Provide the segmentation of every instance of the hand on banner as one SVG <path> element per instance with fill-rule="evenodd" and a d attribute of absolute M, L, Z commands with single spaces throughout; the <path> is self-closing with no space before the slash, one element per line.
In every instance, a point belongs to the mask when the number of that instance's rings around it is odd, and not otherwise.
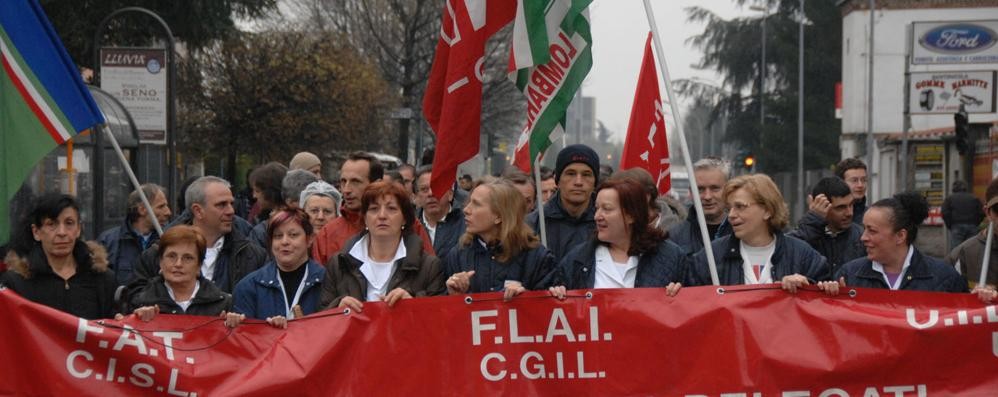
<path fill-rule="evenodd" d="M 998 296 L 998 291 L 992 286 L 978 286 L 970 293 L 976 294 L 979 299 L 985 304 L 989 304 L 993 303 Z"/>
<path fill-rule="evenodd" d="M 227 312 L 223 311 L 220 316 L 224 321 L 225 326 L 229 328 L 234 328 L 240 325 L 245 319 L 245 315 L 238 313 L 231 312 Z"/>
<path fill-rule="evenodd" d="M 151 306 L 144 306 L 136 309 L 132 312 L 141 320 L 147 322 L 151 321 L 160 311 L 158 305 L 153 305 Z"/>
<path fill-rule="evenodd" d="M 402 288 L 396 288 L 387 294 L 380 297 L 382 301 L 385 301 L 389 307 L 393 307 L 395 303 L 399 302 L 400 300 L 413 298 L 411 294 L 406 290 Z"/>
<path fill-rule="evenodd" d="M 783 277 L 781 283 L 782 285 L 782 289 L 787 291 L 791 293 L 796 293 L 799 288 L 809 284 L 807 277 L 799 274 L 794 274 Z"/>
<path fill-rule="evenodd" d="M 838 295 L 840 289 L 846 288 L 846 285 L 844 277 L 840 277 L 838 281 L 829 280 L 831 281 L 821 281 L 816 284 L 819 290 L 824 291 L 825 295 L 834 296 Z"/>
<path fill-rule="evenodd" d="M 506 280 L 504 284 L 504 301 L 509 301 L 514 297 L 526 291 L 521 282 L 514 280 Z"/>
<path fill-rule="evenodd" d="M 828 211 L 831 207 L 831 202 L 824 194 L 820 194 L 815 197 L 811 195 L 807 195 L 807 202 L 809 210 L 820 216 L 822 218 L 826 218 Z"/>
<path fill-rule="evenodd" d="M 548 291 L 551 295 L 556 298 L 560 300 L 565 300 L 567 293 L 566 286 L 551 286 Z"/>
<path fill-rule="evenodd" d="M 288 321 L 286 317 L 282 316 L 275 316 L 266 318 L 266 322 L 270 325 L 276 328 L 287 329 Z"/>
<path fill-rule="evenodd" d="M 359 313 L 363 312 L 363 303 L 355 298 L 350 296 L 344 296 L 340 301 L 338 308 L 348 308 L 352 311 Z"/>
<path fill-rule="evenodd" d="M 669 283 L 666 287 L 666 292 L 667 296 L 671 297 L 675 297 L 680 291 L 681 287 L 682 289 L 682 283 L 673 282 Z"/>
<path fill-rule="evenodd" d="M 296 305 L 291 309 L 293 316 L 293 318 L 297 319 L 305 316 L 303 310 L 300 305 Z"/>
<path fill-rule="evenodd" d="M 449 277 L 446 283 L 448 294 L 452 295 L 465 293 L 470 287 L 470 279 L 475 273 L 474 269 L 470 271 L 459 272 Z"/>

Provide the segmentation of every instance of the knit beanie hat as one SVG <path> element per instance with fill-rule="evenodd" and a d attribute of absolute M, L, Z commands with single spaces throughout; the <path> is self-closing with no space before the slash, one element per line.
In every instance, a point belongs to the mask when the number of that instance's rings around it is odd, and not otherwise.
<path fill-rule="evenodd" d="M 587 146 L 582 144 L 575 144 L 564 147 L 558 154 L 556 161 L 555 173 L 554 175 L 556 183 L 559 183 L 560 177 L 566 167 L 573 163 L 583 163 L 590 167 L 598 182 L 600 165 L 598 156 L 594 150 Z"/>
<path fill-rule="evenodd" d="M 289 165 L 289 170 L 302 169 L 307 170 L 312 167 L 321 164 L 320 159 L 316 155 L 309 152 L 299 152 L 294 156 Z"/>

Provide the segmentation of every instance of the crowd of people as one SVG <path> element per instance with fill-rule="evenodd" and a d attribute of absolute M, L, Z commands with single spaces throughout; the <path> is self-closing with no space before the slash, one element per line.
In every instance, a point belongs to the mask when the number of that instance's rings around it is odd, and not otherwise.
<path fill-rule="evenodd" d="M 842 160 L 834 176 L 818 180 L 808 197 L 808 211 L 792 228 L 787 204 L 775 183 L 763 173 L 731 177 L 728 163 L 712 156 L 695 162 L 693 170 L 707 230 L 702 230 L 696 211 L 660 194 L 651 175 L 639 168 L 612 173 L 589 146 L 571 144 L 557 153 L 555 168 L 542 170 L 539 187 L 529 175 L 515 169 L 476 180 L 465 174 L 439 197 L 430 188 L 433 166 L 404 166 L 388 171 L 371 153 L 354 152 L 344 160 L 333 183 L 324 180 L 320 158 L 308 152 L 296 154 L 288 166 L 274 161 L 256 168 L 248 176 L 248 194 L 234 195 L 229 181 L 213 176 L 197 177 L 183 189 L 183 206 L 171 210 L 163 188 L 146 184 L 129 196 L 126 221 L 87 243 L 81 237 L 80 210 L 73 196 L 52 193 L 37 198 L 13 232 L 0 283 L 30 300 L 87 319 L 134 315 L 147 322 L 160 313 L 218 316 L 233 328 L 248 318 L 263 320 L 276 327 L 287 327 L 288 321 L 332 308 L 362 312 L 367 302 L 384 302 L 390 307 L 407 298 L 500 291 L 507 300 L 529 290 L 545 291 L 563 300 L 571 289 L 662 288 L 667 296 L 681 296 L 681 288 L 714 284 L 715 275 L 719 285 L 777 284 L 792 294 L 809 284 L 832 296 L 849 287 L 971 293 L 987 304 L 997 298 L 998 264 L 990 263 L 986 283 L 978 285 L 988 235 L 973 220 L 998 221 L 998 179 L 989 184 L 980 213 L 966 214 L 969 200 L 964 194 L 947 214 L 964 234 L 944 261 L 925 254 L 915 247 L 919 227 L 928 215 L 928 205 L 921 193 L 905 192 L 869 204 L 866 198 L 867 166 L 857 159 Z M 140 191 L 150 200 L 151 211 L 141 202 Z M 708 249 L 717 265 L 711 272 Z M 165 225 L 161 237 L 153 223 Z"/>

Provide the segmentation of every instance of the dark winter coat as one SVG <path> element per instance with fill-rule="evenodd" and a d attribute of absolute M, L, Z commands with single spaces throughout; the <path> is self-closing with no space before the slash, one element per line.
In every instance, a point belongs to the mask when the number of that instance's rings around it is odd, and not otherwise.
<path fill-rule="evenodd" d="M 817 214 L 809 211 L 799 222 L 797 230 L 791 231 L 788 235 L 806 242 L 828 260 L 830 271 L 830 275 L 835 273 L 842 265 L 855 259 L 866 256 L 866 250 L 861 240 L 863 229 L 860 225 L 854 223 L 850 224 L 850 228 L 834 234 L 826 231 L 827 222 Z"/>
<path fill-rule="evenodd" d="M 437 256 L 441 258 L 446 257 L 447 254 L 459 244 L 460 237 L 464 234 L 466 225 L 461 208 L 452 205 L 451 209 L 442 222 L 438 222 L 433 240 L 433 247 Z M 419 210 L 418 218 L 429 234 L 428 229 L 423 221 L 423 209 Z"/>
<path fill-rule="evenodd" d="M 673 282 L 684 283 L 688 266 L 688 257 L 677 245 L 664 239 L 654 250 L 644 253 L 639 258 L 634 287 L 664 287 Z M 599 244 L 598 240 L 594 238 L 585 244 L 575 248 L 559 263 L 552 284 L 564 286 L 568 289 L 589 289 L 594 288 L 596 271 L 595 266 L 595 254 Z"/>
<path fill-rule="evenodd" d="M 542 245 L 532 249 L 526 249 L 505 263 L 495 259 L 502 245 L 487 248 L 481 244 L 481 240 L 476 239 L 467 245 L 460 245 L 449 253 L 448 257 L 443 260 L 444 266 L 444 276 L 448 277 L 459 272 L 474 270 L 475 274 L 470 279 L 469 293 L 502 291 L 506 280 L 512 280 L 519 281 L 527 290 L 543 290 L 550 286 L 556 266 L 554 256 Z"/>
<path fill-rule="evenodd" d="M 107 249 L 110 268 L 115 271 L 118 285 L 126 285 L 131 279 L 133 270 L 138 264 L 141 253 L 151 245 L 159 240 L 159 234 L 153 229 L 149 240 L 144 247 L 141 237 L 133 228 L 130 220 L 126 219 L 122 225 L 106 230 L 99 236 L 98 241 Z"/>
<path fill-rule="evenodd" d="M 245 315 L 249 318 L 253 318 L 263 320 L 269 317 L 287 315 L 286 297 L 280 286 L 278 268 L 274 260 L 268 260 L 265 266 L 249 274 L 237 284 L 233 293 L 234 301 L 234 311 Z M 310 258 L 306 264 L 305 281 L 305 286 L 298 303 L 305 316 L 320 311 L 321 282 L 325 277 L 325 268 Z M 284 287 L 297 290 L 298 285 Z"/>
<path fill-rule="evenodd" d="M 420 297 L 442 295 L 446 292 L 445 279 L 440 260 L 435 256 L 426 254 L 422 248 L 422 241 L 418 235 L 408 234 L 403 236 L 407 256 L 395 262 L 396 268 L 388 283 L 387 292 L 401 287 L 414 297 Z M 336 308 L 343 297 L 350 296 L 362 302 L 366 300 L 368 283 L 360 268 L 363 264 L 359 259 L 349 255 L 350 250 L 367 234 L 362 234 L 348 241 L 341 253 L 331 258 L 326 267 L 325 279 L 322 284 L 322 293 L 320 301 L 320 308 Z"/>
<path fill-rule="evenodd" d="M 77 266 L 75 275 L 66 280 L 53 272 L 40 245 L 36 245 L 26 257 L 17 256 L 12 250 L 4 259 L 10 269 L 0 277 L 0 282 L 26 299 L 86 319 L 110 318 L 114 316 L 115 306 L 114 297 L 117 284 L 113 270 L 109 270 L 105 248 L 96 242 L 83 242 L 78 240 L 73 251 Z"/>
<path fill-rule="evenodd" d="M 983 220 L 985 215 L 981 201 L 975 196 L 968 192 L 958 192 L 950 195 L 945 199 L 942 205 L 941 210 L 943 221 L 947 228 L 960 224 L 979 225 Z"/>
<path fill-rule="evenodd" d="M 967 280 L 952 267 L 935 258 L 923 255 L 918 249 L 914 249 L 910 265 L 903 275 L 899 289 L 904 290 L 934 291 L 943 292 L 968 292 Z M 869 258 L 864 257 L 852 261 L 844 265 L 835 275 L 836 280 L 844 276 L 847 287 L 877 288 L 888 289 L 888 285 L 882 274 L 873 269 L 872 262 Z"/>
<path fill-rule="evenodd" d="M 959 270 L 969 282 L 977 283 L 980 279 L 980 275 L 983 267 L 984 253 L 986 245 L 986 236 L 987 232 L 986 230 L 967 240 L 958 246 L 946 256 L 944 260 L 948 265 L 956 266 L 959 261 Z M 994 285 L 998 285 L 998 237 L 992 241 L 991 253 L 989 260 L 988 273 L 986 279 L 987 284 Z"/>
<path fill-rule="evenodd" d="M 595 234 L 595 223 L 594 219 L 595 209 L 594 205 L 595 199 L 590 199 L 589 207 L 577 218 L 570 215 L 561 205 L 560 192 L 556 192 L 544 205 L 544 210 L 547 248 L 555 258 L 562 258 L 575 247 L 583 244 Z M 526 223 L 540 236 L 539 212 L 535 210 L 527 216 Z"/>
<path fill-rule="evenodd" d="M 704 246 L 702 238 L 695 208 L 691 205 L 685 222 L 682 222 L 672 227 L 668 232 L 669 240 L 676 244 L 688 255 L 693 255 L 701 251 Z M 714 236 L 710 236 L 712 242 L 722 237 L 732 234 L 732 229 L 726 217 L 725 217 Z"/>
<path fill-rule="evenodd" d="M 223 311 L 227 312 L 232 311 L 233 303 L 232 296 L 220 290 L 210 281 L 200 276 L 198 278 L 199 288 L 186 311 L 181 308 L 170 296 L 165 284 L 164 278 L 160 275 L 155 276 L 143 290 L 139 292 L 129 305 L 129 312 L 144 306 L 158 306 L 161 313 L 174 314 L 181 314 L 218 317 Z"/>
<path fill-rule="evenodd" d="M 772 267 L 772 278 L 774 282 L 778 282 L 785 276 L 799 274 L 808 278 L 811 283 L 828 280 L 830 274 L 826 259 L 806 243 L 798 239 L 777 233 L 775 250 L 770 260 Z M 744 284 L 743 260 L 740 251 L 740 241 L 734 234 L 717 239 L 712 242 L 712 248 L 717 267 L 718 276 L 720 285 L 740 285 Z M 712 285 L 709 268 L 705 252 L 702 251 L 695 255 L 694 262 L 688 277 L 687 284 L 693 286 Z"/>
<path fill-rule="evenodd" d="M 231 294 L 237 282 L 259 268 L 267 261 L 267 252 L 247 239 L 234 227 L 231 232 L 225 236 L 225 240 L 214 265 L 213 282 L 220 289 Z M 142 253 L 139 264 L 128 286 L 129 299 L 133 299 L 147 284 L 149 280 L 159 274 L 160 266 L 159 244 L 157 243 Z"/>

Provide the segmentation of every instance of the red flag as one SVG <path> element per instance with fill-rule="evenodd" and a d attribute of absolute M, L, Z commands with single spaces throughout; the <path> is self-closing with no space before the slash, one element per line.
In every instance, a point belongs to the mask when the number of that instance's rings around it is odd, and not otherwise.
<path fill-rule="evenodd" d="M 660 194 L 667 194 L 671 188 L 670 163 L 663 109 L 651 45 L 652 36 L 649 32 L 646 44 L 627 133 L 620 165 L 621 170 L 638 167 L 646 169 L 655 179 Z"/>
<path fill-rule="evenodd" d="M 423 99 L 424 116 L 437 137 L 431 182 L 431 189 L 438 198 L 450 189 L 456 178 L 458 165 L 474 156 L 479 150 L 482 84 L 485 44 L 489 37 L 512 21 L 516 11 L 516 0 L 447 0 L 442 17 L 441 33 L 429 79 Z"/>

